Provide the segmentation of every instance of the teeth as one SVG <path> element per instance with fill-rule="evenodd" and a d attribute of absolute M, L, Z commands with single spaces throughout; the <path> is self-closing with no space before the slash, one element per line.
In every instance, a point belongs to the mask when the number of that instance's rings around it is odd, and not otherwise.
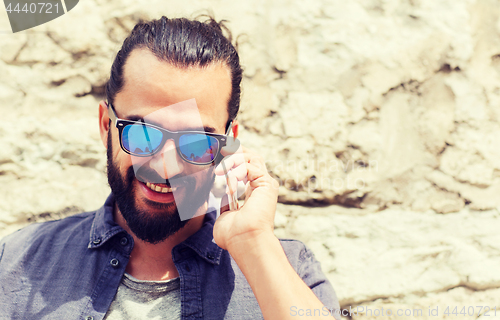
<path fill-rule="evenodd" d="M 175 191 L 178 188 L 176 187 L 173 188 L 165 187 L 158 186 L 152 183 L 147 182 L 146 185 L 152 190 L 156 192 L 163 193 L 167 193 Z"/>

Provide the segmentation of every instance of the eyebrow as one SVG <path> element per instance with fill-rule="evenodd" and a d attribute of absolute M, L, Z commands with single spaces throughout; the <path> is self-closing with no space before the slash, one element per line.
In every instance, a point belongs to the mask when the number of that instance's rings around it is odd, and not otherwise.
<path fill-rule="evenodd" d="M 126 120 L 133 121 L 143 122 L 155 125 L 161 128 L 165 128 L 159 124 L 155 122 L 151 121 L 146 122 L 143 117 L 142 117 L 138 115 L 130 115 L 125 118 Z M 202 131 L 209 133 L 216 133 L 216 129 L 213 127 L 209 126 L 205 126 L 204 125 L 203 130 L 199 127 L 189 127 L 179 131 Z"/>

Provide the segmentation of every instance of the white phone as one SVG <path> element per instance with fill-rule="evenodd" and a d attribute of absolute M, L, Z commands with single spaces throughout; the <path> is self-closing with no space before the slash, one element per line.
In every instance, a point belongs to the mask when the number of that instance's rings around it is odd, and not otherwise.
<path fill-rule="evenodd" d="M 229 210 L 237 210 L 239 209 L 239 205 L 237 197 L 237 186 L 235 187 L 236 191 L 233 193 L 228 194 Z M 227 185 L 228 185 L 229 189 L 232 189 L 232 186 L 228 176 L 226 167 L 223 161 L 222 163 L 222 167 L 224 171 L 225 176 Z"/>

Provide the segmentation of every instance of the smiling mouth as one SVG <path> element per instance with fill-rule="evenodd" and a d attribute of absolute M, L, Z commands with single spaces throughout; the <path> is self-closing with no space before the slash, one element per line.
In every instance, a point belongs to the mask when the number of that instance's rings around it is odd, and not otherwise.
<path fill-rule="evenodd" d="M 170 187 L 163 185 L 155 184 L 147 182 L 146 185 L 149 189 L 158 193 L 167 193 L 172 192 L 177 190 L 177 187 Z"/>

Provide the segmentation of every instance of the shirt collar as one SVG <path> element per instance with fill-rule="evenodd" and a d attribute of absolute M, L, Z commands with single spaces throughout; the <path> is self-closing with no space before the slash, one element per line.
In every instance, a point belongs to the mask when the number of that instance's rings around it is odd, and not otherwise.
<path fill-rule="evenodd" d="M 223 249 L 216 245 L 213 239 L 213 227 L 217 217 L 218 217 L 220 205 L 214 195 L 210 193 L 207 212 L 202 227 L 198 231 L 176 247 L 187 246 L 197 253 L 200 257 L 209 263 L 219 265 Z"/>
<path fill-rule="evenodd" d="M 111 238 L 115 235 L 121 232 L 125 232 L 125 230 L 116 223 L 113 218 L 113 212 L 115 200 L 113 194 L 111 193 L 106 200 L 103 206 L 97 210 L 91 227 L 90 234 L 90 239 L 88 247 L 92 249 L 97 248 L 101 246 Z"/>
<path fill-rule="evenodd" d="M 198 231 L 176 247 L 182 246 L 186 246 L 190 248 L 206 261 L 212 264 L 219 264 L 222 252 L 222 249 L 213 242 L 213 228 L 216 218 L 219 214 L 219 207 L 217 199 L 210 193 L 207 212 L 202 227 Z M 111 193 L 106 200 L 103 206 L 97 210 L 91 227 L 88 248 L 92 249 L 100 247 L 115 235 L 126 231 L 115 222 L 113 218 L 113 213 L 115 201 L 113 193 Z"/>

